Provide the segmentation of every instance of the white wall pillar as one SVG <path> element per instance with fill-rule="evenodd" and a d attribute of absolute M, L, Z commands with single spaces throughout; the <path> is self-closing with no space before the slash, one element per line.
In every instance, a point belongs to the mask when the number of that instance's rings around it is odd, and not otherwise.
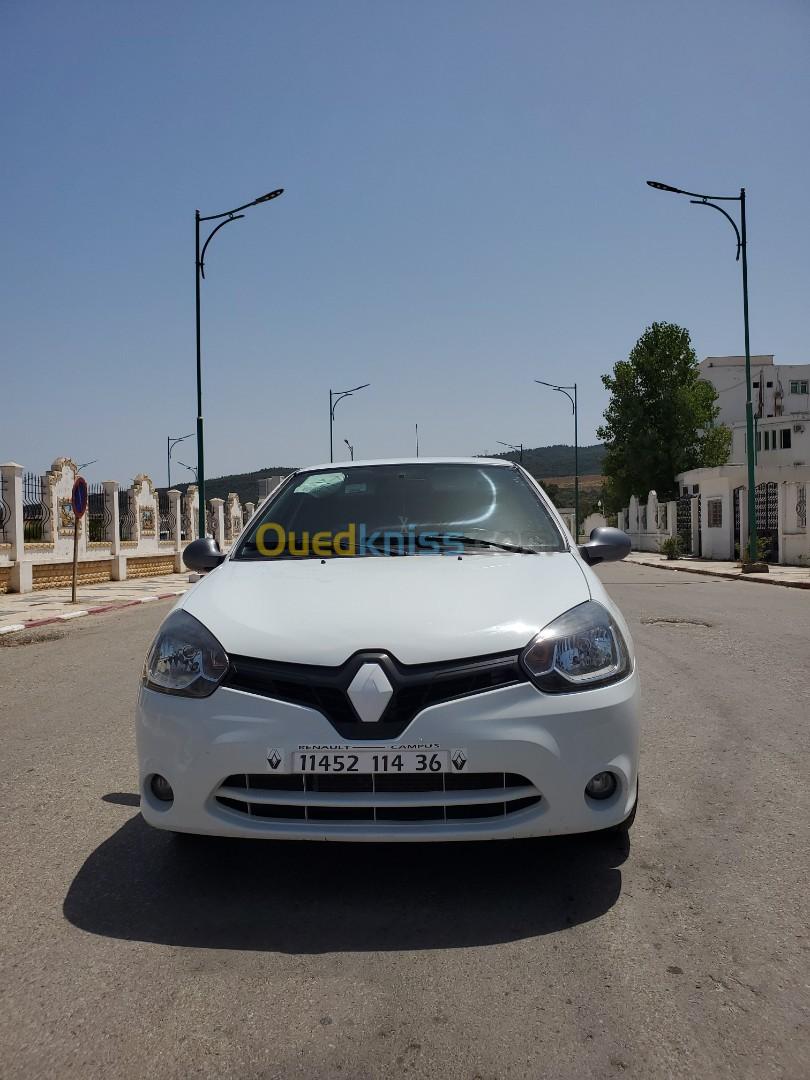
<path fill-rule="evenodd" d="M 33 587 L 32 563 L 25 556 L 23 505 L 23 467 L 13 461 L 0 466 L 5 485 L 5 498 L 9 511 L 9 517 L 5 530 L 10 547 L 9 553 L 11 564 L 9 587 L 12 592 L 25 593 L 32 591 Z"/>
<path fill-rule="evenodd" d="M 220 549 L 224 550 L 224 500 L 221 498 L 215 498 L 210 500 L 213 520 L 213 535 Z"/>
<path fill-rule="evenodd" d="M 691 540 L 692 554 L 696 557 L 699 553 L 701 523 L 700 520 L 700 514 L 702 508 L 699 496 L 693 496 L 690 503 L 691 519 Z"/>
<path fill-rule="evenodd" d="M 170 538 L 174 544 L 174 571 L 178 573 L 183 571 L 182 550 L 183 546 L 182 539 L 182 517 L 181 492 L 176 489 L 169 489 L 167 493 L 170 511 Z"/>
<path fill-rule="evenodd" d="M 181 514 L 181 494 L 179 490 L 175 489 L 169 489 L 167 493 L 170 511 L 170 538 L 174 543 L 174 550 L 178 552 L 182 550 L 181 531 L 182 527 Z"/>
<path fill-rule="evenodd" d="M 677 534 L 677 501 L 669 501 L 666 503 L 667 511 L 667 527 L 666 532 L 669 537 L 675 537 Z"/>
<path fill-rule="evenodd" d="M 111 518 L 107 538 L 110 544 L 111 555 L 116 556 L 120 554 L 120 535 L 119 512 L 118 483 L 114 481 L 103 481 L 102 485 L 104 492 L 105 502 L 109 509 Z"/>
<path fill-rule="evenodd" d="M 785 534 L 789 526 L 787 502 L 789 487 L 787 483 L 783 482 L 777 484 L 777 524 L 778 546 L 778 565 L 786 565 L 786 538 Z M 793 485 L 790 485 L 790 491 L 793 492 Z"/>
<path fill-rule="evenodd" d="M 10 559 L 13 563 L 23 558 L 24 554 L 23 492 L 22 487 L 23 466 L 13 462 L 0 464 L 0 472 L 4 481 L 5 493 L 5 498 L 9 511 L 9 519 L 5 527 L 6 537 L 11 546 Z"/>
<path fill-rule="evenodd" d="M 104 496 L 111 510 L 111 520 L 109 528 L 109 537 L 111 557 L 111 580 L 118 581 L 126 580 L 127 575 L 126 556 L 121 554 L 120 523 L 119 494 L 118 482 L 113 481 L 103 481 Z"/>
<path fill-rule="evenodd" d="M 186 505 L 186 517 L 185 521 L 186 543 L 190 542 L 198 538 L 199 497 L 197 485 L 189 485 L 186 491 L 185 501 Z"/>

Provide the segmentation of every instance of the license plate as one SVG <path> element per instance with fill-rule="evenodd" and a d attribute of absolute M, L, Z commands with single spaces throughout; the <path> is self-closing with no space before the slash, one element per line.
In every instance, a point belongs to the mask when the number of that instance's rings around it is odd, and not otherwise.
<path fill-rule="evenodd" d="M 340 752 L 309 752 L 297 751 L 292 755 L 291 771 L 295 773 L 319 774 L 326 773 L 366 774 L 373 773 L 406 774 L 438 774 L 451 770 L 449 751 L 435 751 L 359 750 Z M 452 771 L 462 771 L 463 767 L 453 764 Z M 456 760 L 462 762 L 462 757 L 457 755 Z"/>

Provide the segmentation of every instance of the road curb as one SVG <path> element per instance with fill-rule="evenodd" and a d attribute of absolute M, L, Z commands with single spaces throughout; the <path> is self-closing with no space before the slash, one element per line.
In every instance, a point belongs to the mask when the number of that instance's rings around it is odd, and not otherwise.
<path fill-rule="evenodd" d="M 773 579 L 757 578 L 746 575 L 724 571 L 715 571 L 696 567 L 670 566 L 663 563 L 634 559 L 629 559 L 631 564 L 669 571 L 687 573 L 726 580 L 806 590 L 810 589 L 810 582 L 788 581 Z"/>
<path fill-rule="evenodd" d="M 186 588 L 160 594 L 153 594 L 124 601 L 77 610 L 59 613 L 39 619 L 32 619 L 17 623 L 0 626 L 0 635 L 19 632 L 57 623 L 69 621 L 89 615 L 96 615 L 116 611 L 150 602 L 175 598 L 186 593 Z"/>

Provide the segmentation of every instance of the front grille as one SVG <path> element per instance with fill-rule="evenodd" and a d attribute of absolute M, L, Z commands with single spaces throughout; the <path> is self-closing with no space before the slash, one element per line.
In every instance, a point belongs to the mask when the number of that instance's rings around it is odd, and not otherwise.
<path fill-rule="evenodd" d="M 494 772 L 458 774 L 412 774 L 398 775 L 375 773 L 352 776 L 300 774 L 293 775 L 237 774 L 227 777 L 215 793 L 216 804 L 244 816 L 269 821 L 368 823 L 424 822 L 445 823 L 458 820 L 472 821 L 502 818 L 539 804 L 543 796 L 526 777 L 513 773 Z"/>
<path fill-rule="evenodd" d="M 384 651 L 366 651 L 356 654 L 345 663 L 336 667 L 278 662 L 232 655 L 222 686 L 312 708 L 325 716 L 344 739 L 357 740 L 399 737 L 417 714 L 430 706 L 525 682 L 527 678 L 516 653 L 500 654 L 469 659 L 405 666 Z M 367 662 L 376 663 L 384 670 L 394 693 L 377 723 L 361 722 L 347 695 L 347 690 L 360 667 Z"/>

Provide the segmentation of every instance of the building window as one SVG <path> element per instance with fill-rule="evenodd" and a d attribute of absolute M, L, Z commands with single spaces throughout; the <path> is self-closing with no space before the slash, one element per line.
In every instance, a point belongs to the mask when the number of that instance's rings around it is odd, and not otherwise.
<path fill-rule="evenodd" d="M 762 448 L 762 433 L 758 431 L 756 433 L 756 450 L 759 452 Z"/>
<path fill-rule="evenodd" d="M 693 484 L 692 489 L 692 494 L 695 495 L 699 494 L 699 484 Z"/>
<path fill-rule="evenodd" d="M 754 389 L 758 389 L 759 387 L 759 381 L 755 381 L 751 384 Z"/>
<path fill-rule="evenodd" d="M 780 431 L 780 449 L 791 449 L 791 428 L 782 428 Z"/>
<path fill-rule="evenodd" d="M 790 394 L 808 394 L 808 380 L 791 380 L 790 385 Z"/>
<path fill-rule="evenodd" d="M 709 528 L 718 528 L 722 527 L 722 500 L 718 498 L 714 498 L 707 501 L 707 524 Z"/>
<path fill-rule="evenodd" d="M 772 388 L 773 384 L 773 382 L 771 381 L 767 381 L 766 384 L 766 388 Z"/>

